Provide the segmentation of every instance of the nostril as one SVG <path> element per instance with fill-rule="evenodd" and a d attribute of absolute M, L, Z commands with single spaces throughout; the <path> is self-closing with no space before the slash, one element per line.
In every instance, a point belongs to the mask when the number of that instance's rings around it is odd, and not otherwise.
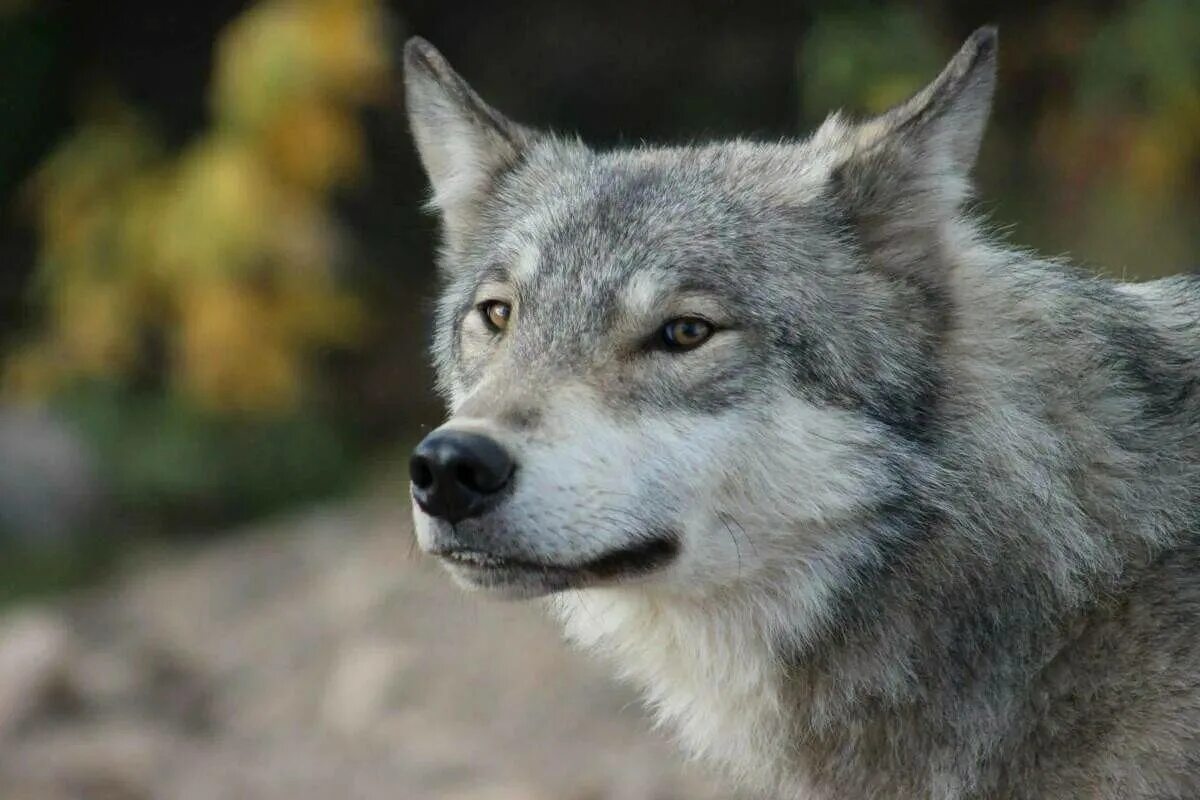
<path fill-rule="evenodd" d="M 433 486 L 435 480 L 435 476 L 427 458 L 418 455 L 411 458 L 410 463 L 410 476 L 413 484 L 417 489 L 426 490 Z"/>

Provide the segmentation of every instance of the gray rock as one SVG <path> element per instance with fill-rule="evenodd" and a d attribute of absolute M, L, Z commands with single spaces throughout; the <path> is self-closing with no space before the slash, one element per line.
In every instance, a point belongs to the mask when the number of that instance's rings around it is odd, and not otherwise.
<path fill-rule="evenodd" d="M 88 533 L 99 505 L 102 492 L 92 455 L 83 441 L 61 421 L 45 410 L 19 407 L 0 407 L 0 537 L 14 538 L 25 544 L 56 543 Z"/>

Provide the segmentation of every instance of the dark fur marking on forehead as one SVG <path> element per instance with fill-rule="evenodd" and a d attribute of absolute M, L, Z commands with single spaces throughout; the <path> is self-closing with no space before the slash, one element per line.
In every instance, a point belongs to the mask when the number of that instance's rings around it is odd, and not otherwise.
<path fill-rule="evenodd" d="M 594 221 L 601 225 L 619 224 L 634 216 L 637 211 L 659 206 L 663 189 L 669 186 L 665 169 L 657 165 L 639 165 L 635 167 L 610 170 L 603 181 L 597 194 L 594 210 Z"/>

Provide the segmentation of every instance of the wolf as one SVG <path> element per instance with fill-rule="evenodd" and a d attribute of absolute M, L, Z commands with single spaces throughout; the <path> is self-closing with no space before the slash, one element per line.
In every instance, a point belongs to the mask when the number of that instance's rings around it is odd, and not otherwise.
<path fill-rule="evenodd" d="M 463 586 L 501 598 L 541 598 L 575 642 L 598 653 L 634 682 L 687 750 L 747 789 L 777 798 L 1063 799 L 1200 798 L 1200 279 L 1188 275 L 1135 285 L 1103 279 L 1000 242 L 970 210 L 970 178 L 996 83 L 997 32 L 978 29 L 934 81 L 902 105 L 866 121 L 836 113 L 803 140 L 600 149 L 513 122 L 486 104 L 425 40 L 406 44 L 406 109 L 442 230 L 432 354 L 450 415 L 417 446 L 410 464 L 417 541 Z"/>

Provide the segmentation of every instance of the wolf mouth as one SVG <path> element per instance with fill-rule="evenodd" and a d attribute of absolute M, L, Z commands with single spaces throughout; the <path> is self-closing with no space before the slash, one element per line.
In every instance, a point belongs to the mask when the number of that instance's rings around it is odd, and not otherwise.
<path fill-rule="evenodd" d="M 538 585 L 544 590 L 554 591 L 644 574 L 663 568 L 677 556 L 680 548 L 678 535 L 672 532 L 658 532 L 628 547 L 616 549 L 597 557 L 579 563 L 565 564 L 508 556 L 467 547 L 454 547 L 435 552 L 438 556 L 474 583 L 487 587 L 498 587 L 517 584 Z"/>

